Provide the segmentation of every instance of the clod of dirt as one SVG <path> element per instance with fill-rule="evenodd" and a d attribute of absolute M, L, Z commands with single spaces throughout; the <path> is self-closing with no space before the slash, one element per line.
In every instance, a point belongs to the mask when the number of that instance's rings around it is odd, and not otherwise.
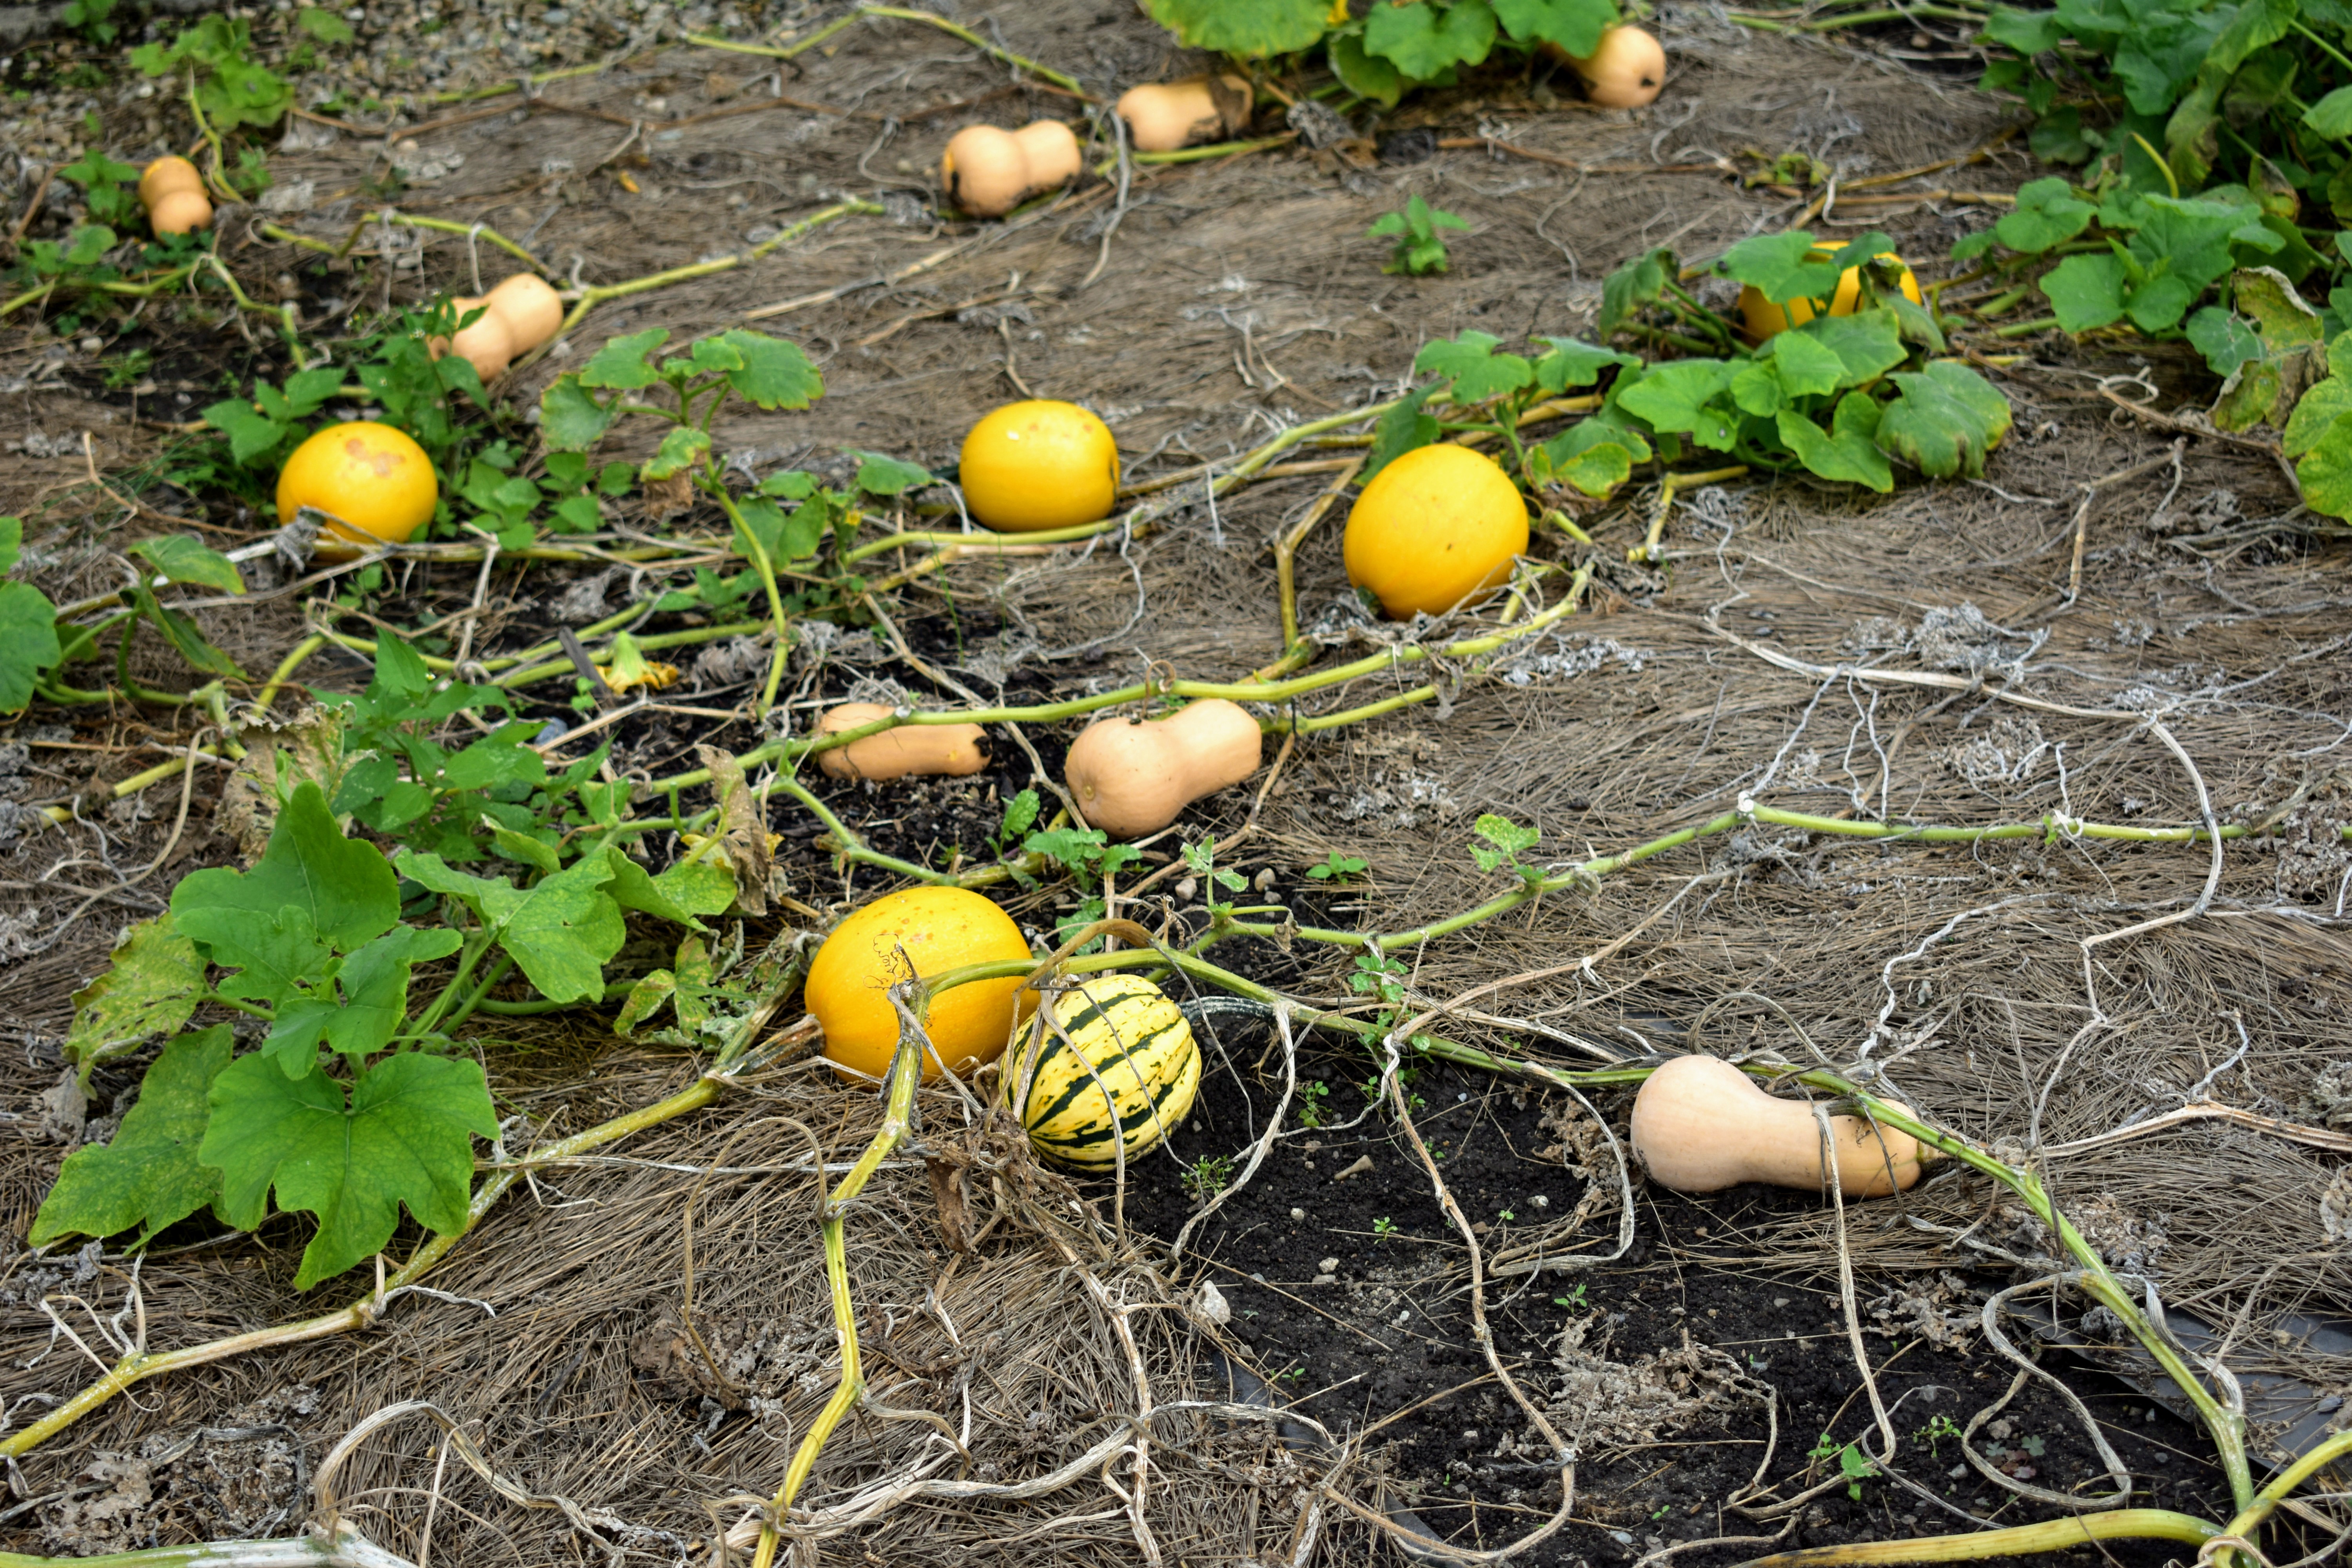
<path fill-rule="evenodd" d="M 2352 1129 L 2352 1062 L 2338 1062 L 2321 1070 L 2312 1081 L 2310 1098 L 2315 1116 L 2326 1126 L 2336 1129 Z"/>
<path fill-rule="evenodd" d="M 1997 667 L 2017 664 L 2032 655 L 2044 639 L 2041 637 L 2021 637 L 1990 621 L 1970 601 L 1955 607 L 1937 606 L 1923 614 L 1916 638 L 1920 661 L 1934 668 L 1978 674 Z"/>
<path fill-rule="evenodd" d="M 1616 1321 L 1596 1313 L 1573 1319 L 1563 1327 L 1554 1351 L 1554 1365 L 1559 1376 L 1546 1402 L 1546 1414 L 1579 1451 L 1598 1454 L 1658 1441 L 1729 1415 L 1743 1402 L 1759 1397 L 1759 1386 L 1740 1373 L 1728 1353 L 1693 1342 L 1685 1329 L 1682 1344 L 1626 1363 L 1611 1359 L 1607 1352 Z M 1533 1435 L 1516 1442 L 1507 1435 L 1504 1446 L 1535 1457 L 1549 1451 Z"/>
<path fill-rule="evenodd" d="M 41 1118 L 37 1136 L 45 1142 L 69 1144 L 80 1142 L 89 1111 L 89 1100 L 81 1085 L 78 1070 L 68 1066 L 58 1082 L 40 1095 Z"/>
<path fill-rule="evenodd" d="M 1405 166 L 1424 163 L 1433 158 L 1438 151 L 1438 140 L 1434 132 L 1426 128 L 1417 128 L 1396 132 L 1381 139 L 1378 144 L 1377 155 L 1382 165 Z"/>

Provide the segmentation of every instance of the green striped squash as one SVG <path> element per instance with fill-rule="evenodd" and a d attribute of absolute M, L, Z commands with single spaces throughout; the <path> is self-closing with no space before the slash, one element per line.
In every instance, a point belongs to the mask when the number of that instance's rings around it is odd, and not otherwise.
<path fill-rule="evenodd" d="M 1201 1056 L 1188 1023 L 1177 1006 L 1150 982 L 1129 974 L 1109 973 L 1087 979 L 1056 996 L 1051 1009 L 1057 1029 L 1040 1016 L 1029 1033 L 1026 1049 L 1005 1062 L 1003 1099 L 1025 1127 L 1033 1145 L 1043 1157 L 1066 1166 L 1108 1172 L 1117 1164 L 1122 1142 L 1129 1163 L 1156 1145 L 1189 1114 L 1201 1079 Z M 1031 1077 L 1025 1105 L 1019 1102 L 1024 1074 Z"/>

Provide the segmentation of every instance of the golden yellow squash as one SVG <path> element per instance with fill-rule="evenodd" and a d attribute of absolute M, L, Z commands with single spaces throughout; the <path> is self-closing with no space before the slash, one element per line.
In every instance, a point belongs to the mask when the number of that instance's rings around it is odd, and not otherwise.
<path fill-rule="evenodd" d="M 1116 443 L 1108 426 L 1091 412 L 1065 401 L 1032 400 L 1005 405 L 989 413 L 971 428 L 961 447 L 960 478 L 967 506 L 975 521 L 1001 531 L 1036 531 L 1095 522 L 1108 515 L 1115 502 L 1120 471 Z"/>
<path fill-rule="evenodd" d="M 438 480 L 427 454 L 408 435 L 392 426 L 370 421 L 351 421 L 320 429 L 299 446 L 283 465 L 275 494 L 280 524 L 291 521 L 303 506 L 316 508 L 346 527 L 329 526 L 328 534 L 352 543 L 404 542 L 435 516 Z"/>
<path fill-rule="evenodd" d="M 1409 620 L 1415 613 L 1444 614 L 1475 594 L 1508 580 L 1514 559 L 1528 546 L 1528 521 L 1521 494 L 1502 469 L 1484 455 L 1457 445 L 1433 445 L 1408 452 L 1385 466 L 1364 489 L 1350 512 L 1344 537 L 1343 560 L 1350 581 L 1374 594 L 1390 617 Z"/>
<path fill-rule="evenodd" d="M 831 931 L 810 966 L 805 1005 L 824 1028 L 826 1056 L 845 1079 L 880 1079 L 887 1073 L 898 1039 L 899 1023 L 887 987 L 906 976 L 908 963 L 922 978 L 975 963 L 1030 958 L 1029 946 L 1012 919 L 993 902 L 973 890 L 923 885 L 884 896 L 848 915 Z M 1020 991 L 1023 975 L 962 984 L 938 996 L 929 1009 L 925 1028 L 939 1057 L 961 1076 L 998 1058 L 1016 1021 L 1034 1007 L 1035 993 Z M 940 1077 L 940 1061 L 926 1056 L 922 1074 L 927 1082 Z"/>

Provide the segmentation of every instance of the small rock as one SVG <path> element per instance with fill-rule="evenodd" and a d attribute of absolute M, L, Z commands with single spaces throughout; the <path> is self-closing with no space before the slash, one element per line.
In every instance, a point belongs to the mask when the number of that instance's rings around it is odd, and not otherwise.
<path fill-rule="evenodd" d="M 1314 1277 L 1312 1283 L 1318 1286 L 1337 1284 L 1337 1276 L 1330 1273 L 1320 1273 Z"/>
<path fill-rule="evenodd" d="M 1298 1207 L 1293 1207 L 1289 1212 L 1289 1217 L 1295 1223 L 1302 1223 L 1307 1218 L 1307 1211 Z"/>
<path fill-rule="evenodd" d="M 1213 1281 L 1203 1279 L 1189 1310 L 1192 1316 L 1208 1325 L 1223 1328 L 1231 1321 L 1232 1310 L 1224 1297 Z"/>
<path fill-rule="evenodd" d="M 1367 1154 L 1360 1157 L 1356 1162 L 1332 1177 L 1334 1182 L 1347 1179 L 1359 1174 L 1370 1173 L 1375 1167 L 1370 1156 Z"/>
<path fill-rule="evenodd" d="M 1335 1256 L 1322 1258 L 1318 1261 L 1318 1268 L 1319 1272 L 1326 1275 L 1335 1274 L 1339 1265 L 1339 1259 Z"/>

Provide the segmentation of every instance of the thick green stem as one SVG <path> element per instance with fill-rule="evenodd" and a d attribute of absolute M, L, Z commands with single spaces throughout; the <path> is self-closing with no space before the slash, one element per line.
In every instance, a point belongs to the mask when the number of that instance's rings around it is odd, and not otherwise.
<path fill-rule="evenodd" d="M 885 1087 L 886 1116 L 863 1154 L 825 1199 L 822 1212 L 821 1235 L 842 1366 L 836 1387 L 795 1452 L 761 1528 L 752 1568 L 772 1568 L 780 1538 L 773 1520 L 791 1507 L 834 1430 L 864 1394 L 855 1308 L 848 1283 L 843 1215 L 882 1163 L 906 1139 L 912 1130 L 914 1094 L 921 1074 L 921 1035 L 905 1022 Z"/>
<path fill-rule="evenodd" d="M 2171 1541 L 2196 1547 L 2219 1533 L 2213 1525 L 2191 1516 L 2163 1510 L 2136 1509 L 2087 1514 L 2044 1522 L 1969 1533 L 1889 1542 L 1857 1542 L 1781 1552 L 1750 1560 L 1737 1568 L 1850 1568 L 1864 1565 L 1963 1562 L 2069 1550 L 2109 1540 L 2144 1539 Z"/>

